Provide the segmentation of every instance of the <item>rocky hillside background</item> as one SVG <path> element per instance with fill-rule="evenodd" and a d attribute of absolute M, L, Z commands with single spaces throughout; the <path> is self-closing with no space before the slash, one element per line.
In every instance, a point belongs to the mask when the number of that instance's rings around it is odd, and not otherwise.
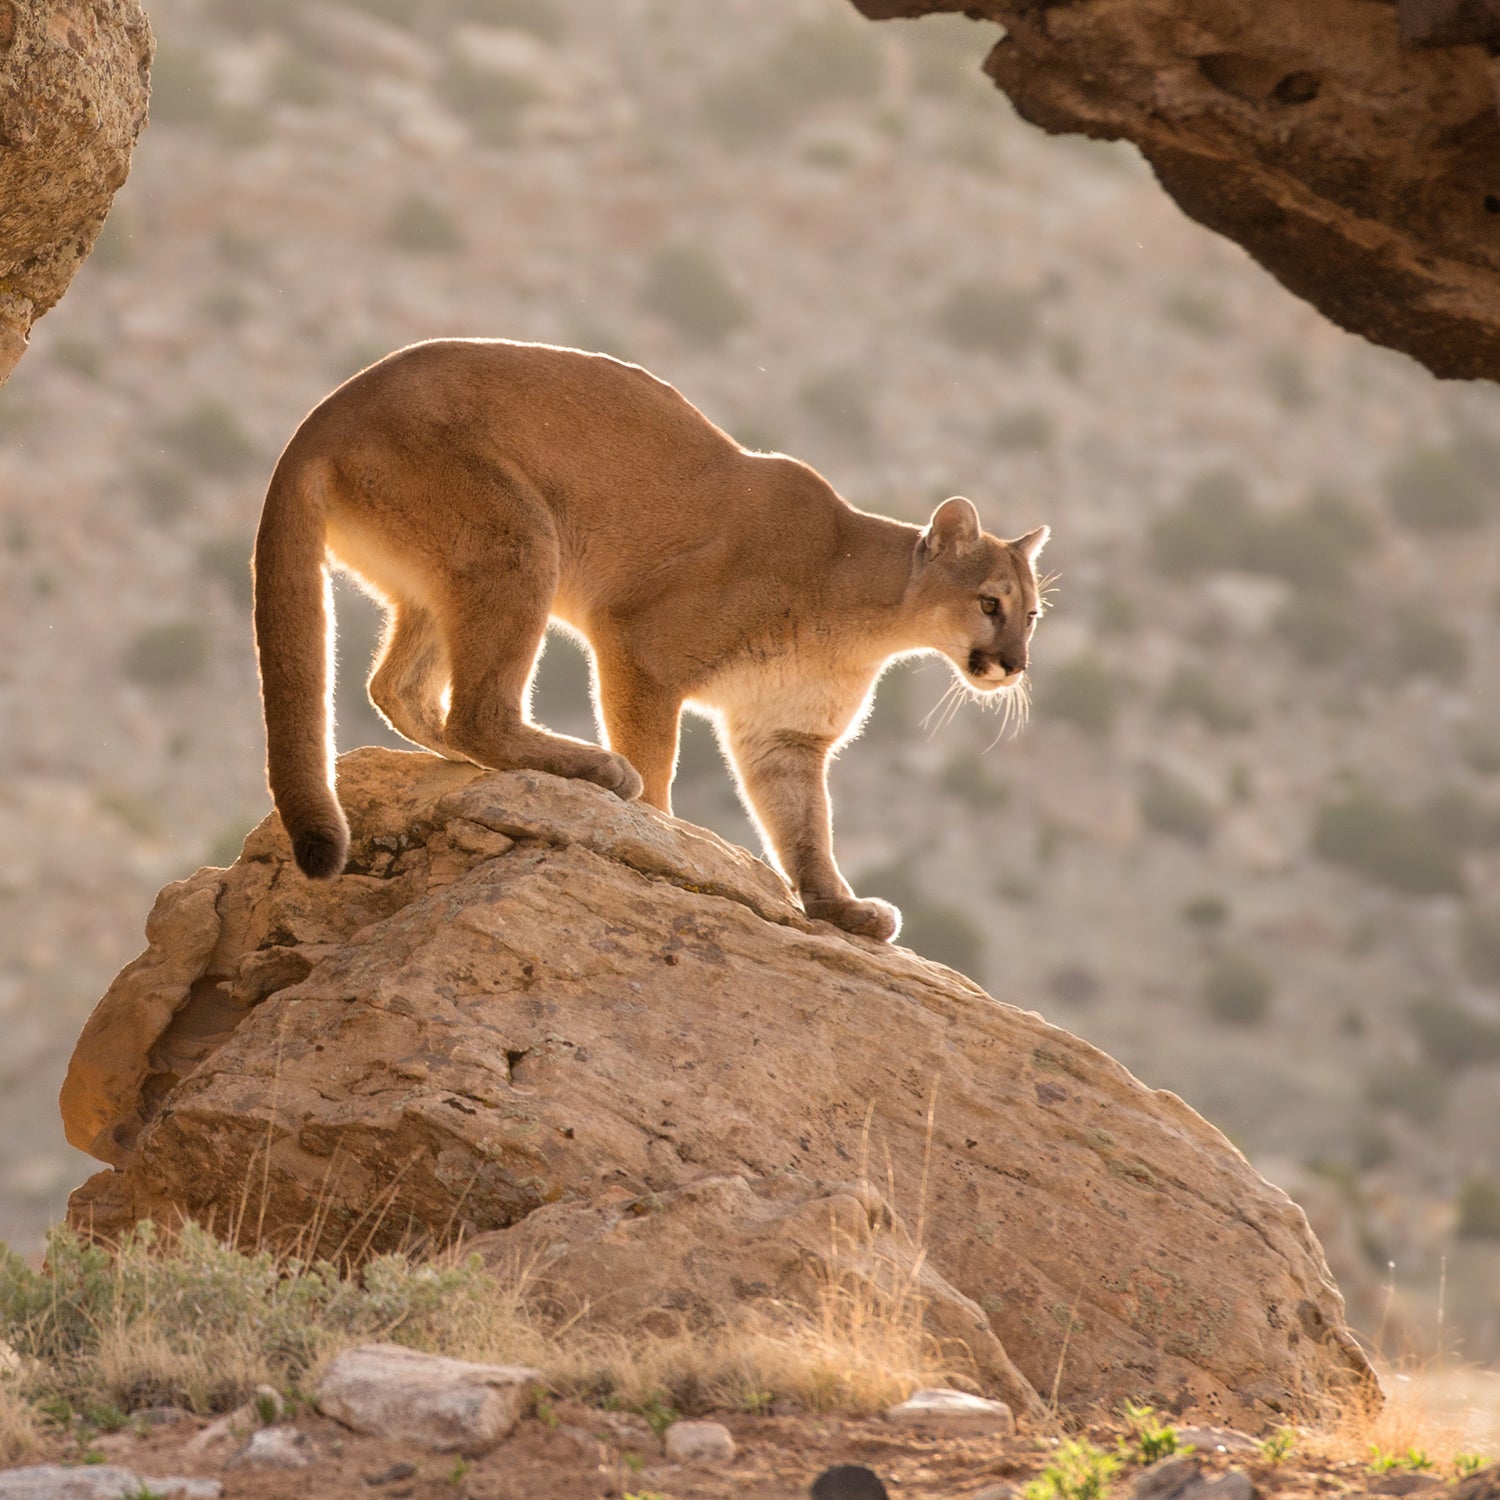
<path fill-rule="evenodd" d="M 1098 1044 L 1223 1127 L 1275 1179 L 1317 1201 L 1373 1330 L 1390 1262 L 1409 1333 L 1481 1356 L 1500 1351 L 1500 608 L 1500 407 L 1493 389 L 1440 384 L 1410 362 L 1339 333 L 1170 205 L 1130 149 L 1039 136 L 977 74 L 991 29 L 952 16 L 873 27 L 837 1 L 365 0 L 357 4 L 159 0 L 152 122 L 97 249 L 0 400 L 0 1008 L 0 1237 L 30 1247 L 88 1165 L 62 1144 L 54 1096 L 79 1026 L 117 968 L 137 952 L 146 905 L 162 880 L 229 859 L 267 805 L 248 615 L 247 552 L 277 448 L 326 389 L 393 346 L 437 334 L 533 338 L 605 349 L 647 364 L 748 444 L 785 448 L 818 466 L 854 504 L 916 519 L 947 493 L 967 493 L 1005 534 L 1048 521 L 1059 590 L 1034 646 L 1035 714 L 1015 741 L 975 708 L 923 729 L 948 680 L 938 665 L 896 673 L 834 779 L 841 859 L 859 889 L 903 905 L 907 942 Z M 340 591 L 341 747 L 384 739 L 361 691 L 376 615 L 348 589 Z M 696 727 L 679 770 L 678 811 L 740 841 L 750 837 L 708 733 Z M 541 672 L 540 716 L 575 732 L 589 726 L 582 660 L 558 641 Z"/>

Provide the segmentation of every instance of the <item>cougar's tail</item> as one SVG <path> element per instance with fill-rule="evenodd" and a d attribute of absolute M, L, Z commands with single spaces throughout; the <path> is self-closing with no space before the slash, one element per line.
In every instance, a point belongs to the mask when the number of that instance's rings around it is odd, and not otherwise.
<path fill-rule="evenodd" d="M 325 503 L 323 485 L 315 466 L 297 462 L 289 451 L 279 463 L 270 484 L 254 548 L 254 627 L 267 740 L 267 774 L 272 797 L 291 841 L 297 865 L 309 878 L 332 879 L 344 869 L 349 839 L 348 824 L 333 789 L 332 620 L 330 580 L 325 555 Z"/>

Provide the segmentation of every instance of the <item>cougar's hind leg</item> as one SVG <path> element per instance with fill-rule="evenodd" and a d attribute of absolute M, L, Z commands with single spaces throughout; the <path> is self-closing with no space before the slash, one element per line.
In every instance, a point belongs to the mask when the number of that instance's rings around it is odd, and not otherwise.
<path fill-rule="evenodd" d="M 405 738 L 440 755 L 453 756 L 444 740 L 442 694 L 449 676 L 447 652 L 434 615 L 417 603 L 397 600 L 390 604 L 385 635 L 368 686 L 370 699 L 392 729 Z"/>
<path fill-rule="evenodd" d="M 533 545 L 496 547 L 481 571 L 468 571 L 445 579 L 446 605 L 444 620 L 451 675 L 451 697 L 443 734 L 448 751 L 491 769 L 531 768 L 597 783 L 627 799 L 640 795 L 641 779 L 624 758 L 587 742 L 550 732 L 528 721 L 524 711 L 526 688 L 542 641 L 557 580 L 557 544 L 549 526 L 537 530 Z"/>

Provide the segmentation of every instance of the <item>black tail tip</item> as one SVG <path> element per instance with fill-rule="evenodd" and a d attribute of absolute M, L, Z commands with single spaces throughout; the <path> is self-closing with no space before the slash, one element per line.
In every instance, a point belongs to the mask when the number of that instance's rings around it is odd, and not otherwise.
<path fill-rule="evenodd" d="M 310 879 L 330 880 L 338 876 L 344 869 L 348 847 L 348 836 L 345 829 L 335 827 L 314 829 L 298 833 L 292 840 L 294 858 L 300 870 Z"/>
<path fill-rule="evenodd" d="M 860 1465 L 839 1465 L 825 1471 L 811 1486 L 812 1500 L 888 1500 L 888 1493 L 882 1481 L 869 1469 Z"/>

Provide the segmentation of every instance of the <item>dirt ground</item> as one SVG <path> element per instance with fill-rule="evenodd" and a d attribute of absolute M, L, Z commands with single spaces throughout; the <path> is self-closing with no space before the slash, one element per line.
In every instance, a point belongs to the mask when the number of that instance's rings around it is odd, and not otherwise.
<path fill-rule="evenodd" d="M 834 1464 L 863 1463 L 884 1479 L 893 1500 L 969 1500 L 999 1485 L 1019 1487 L 1047 1464 L 1050 1441 L 1043 1438 L 943 1438 L 894 1429 L 880 1418 L 727 1415 L 721 1419 L 734 1435 L 739 1454 L 729 1464 L 684 1466 L 665 1462 L 660 1438 L 639 1417 L 563 1403 L 522 1421 L 505 1444 L 473 1461 L 416 1449 L 411 1443 L 356 1435 L 325 1418 L 305 1413 L 294 1424 L 315 1446 L 317 1461 L 305 1469 L 225 1468 L 240 1444 L 233 1438 L 209 1453 L 191 1451 L 191 1441 L 208 1423 L 191 1417 L 154 1429 L 134 1426 L 88 1440 L 89 1461 L 122 1465 L 147 1478 L 181 1475 L 220 1479 L 226 1500 L 497 1500 L 775 1500 L 801 1500 L 818 1474 Z M 1361 1461 L 1310 1460 L 1294 1453 L 1279 1463 L 1267 1463 L 1257 1454 L 1201 1454 L 1206 1477 L 1239 1467 L 1263 1496 L 1310 1497 L 1328 1494 L 1407 1494 L 1414 1485 L 1434 1500 L 1451 1493 L 1451 1484 L 1408 1473 L 1375 1474 Z M 85 1451 L 73 1440 L 52 1438 L 26 1462 L 84 1462 Z M 1500 1468 L 1490 1468 L 1488 1494 L 1464 1500 L 1500 1500 Z M 1133 1468 L 1125 1467 L 1113 1489 L 1128 1495 Z M 1092 1435 L 1101 1446 L 1113 1448 L 1113 1439 L 1103 1429 Z"/>

